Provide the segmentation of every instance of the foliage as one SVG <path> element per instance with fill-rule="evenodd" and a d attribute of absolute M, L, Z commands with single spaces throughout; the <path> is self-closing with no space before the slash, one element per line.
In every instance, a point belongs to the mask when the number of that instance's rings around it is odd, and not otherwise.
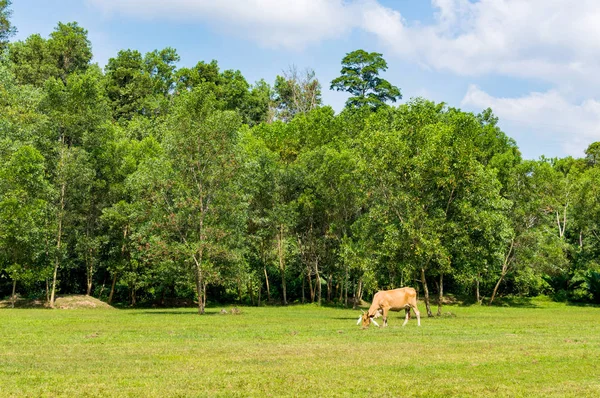
<path fill-rule="evenodd" d="M 402 97 L 400 90 L 384 79 L 379 77 L 380 72 L 388 70 L 387 63 L 379 53 L 369 53 L 363 50 L 356 50 L 343 57 L 342 64 L 341 76 L 333 80 L 330 88 L 339 91 L 348 91 L 352 96 L 346 101 L 346 107 L 351 108 L 357 108 L 366 107 L 376 109 L 382 106 L 388 101 L 395 102 Z"/>
<path fill-rule="evenodd" d="M 506 294 L 529 296 L 543 294 L 579 302 L 598 301 L 597 273 L 600 254 L 600 171 L 597 160 L 598 143 L 591 143 L 584 158 L 522 160 L 516 143 L 501 130 L 491 109 L 474 114 L 418 97 L 396 107 L 387 104 L 401 99 L 400 90 L 379 76 L 389 67 L 381 54 L 357 50 L 343 57 L 341 76 L 333 81 L 330 88 L 350 93 L 346 109 L 339 113 L 321 102 L 321 86 L 313 70 L 288 69 L 271 84 L 261 80 L 251 85 L 238 69 L 221 70 L 216 60 L 180 68 L 177 50 L 168 47 L 146 53 L 126 48 L 110 59 L 104 70 L 91 63 L 92 51 L 87 31 L 75 22 L 59 24 L 47 39 L 37 34 L 8 45 L 0 70 L 0 296 L 10 295 L 18 279 L 18 291 L 53 301 L 57 293 L 91 293 L 108 301 L 134 305 L 197 301 L 200 314 L 211 301 L 234 301 L 247 304 L 310 302 L 357 306 L 378 290 L 406 285 L 416 286 L 430 313 L 430 294 L 439 296 L 439 313 L 445 292 L 492 304 Z M 9 1 L 2 1 L 2 32 L 11 34 Z"/>
<path fill-rule="evenodd" d="M 13 36 L 16 32 L 16 27 L 12 26 L 10 22 L 10 19 L 12 12 L 10 9 L 11 4 L 11 0 L 0 0 L 0 55 L 6 47 L 9 38 Z"/>

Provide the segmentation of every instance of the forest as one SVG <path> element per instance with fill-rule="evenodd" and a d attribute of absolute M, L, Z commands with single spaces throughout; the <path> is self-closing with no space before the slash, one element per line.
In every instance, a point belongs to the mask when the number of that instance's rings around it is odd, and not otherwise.
<path fill-rule="evenodd" d="M 12 41 L 9 0 L 0 2 L 0 298 L 39 298 L 52 305 L 58 295 L 85 294 L 122 306 L 196 306 L 201 315 L 210 304 L 278 305 L 309 303 L 354 306 L 378 290 L 414 286 L 431 317 L 447 295 L 486 305 L 498 302 L 499 298 L 547 295 L 558 301 L 600 303 L 600 142 L 591 143 L 582 157 L 522 159 L 516 142 L 500 129 L 491 108 L 475 114 L 422 98 L 402 100 L 401 89 L 379 76 L 388 68 L 382 54 L 357 49 L 342 58 L 340 76 L 331 82 L 320 82 L 314 71 L 291 66 L 273 81 L 248 82 L 239 70 L 221 70 L 217 61 L 200 60 L 194 67 L 181 67 L 176 49 L 166 48 L 143 54 L 134 49 L 120 50 L 103 69 L 92 61 L 92 46 L 85 29 L 76 22 L 59 23 L 49 37 L 33 34 L 23 41 Z M 348 93 L 348 101 L 340 113 L 321 101 L 324 88 Z"/>

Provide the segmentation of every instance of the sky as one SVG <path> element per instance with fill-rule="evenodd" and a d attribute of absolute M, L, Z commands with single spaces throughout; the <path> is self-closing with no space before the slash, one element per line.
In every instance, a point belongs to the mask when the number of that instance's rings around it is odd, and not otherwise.
<path fill-rule="evenodd" d="M 596 0 L 375 0 L 13 0 L 12 22 L 19 30 L 14 40 L 24 40 L 35 32 L 47 37 L 58 23 L 76 21 L 87 30 L 94 50 L 94 61 L 103 67 L 121 49 L 135 49 L 143 53 L 167 47 L 174 47 L 181 57 L 180 66 L 190 67 L 201 61 L 217 60 L 222 69 L 239 69 L 250 83 L 263 79 L 271 83 L 292 66 L 313 69 L 323 88 L 323 101 L 338 111 L 343 108 L 348 94 L 329 90 L 329 83 L 340 74 L 341 60 L 347 53 L 357 49 L 382 53 L 390 68 L 381 75 L 402 90 L 403 103 L 415 97 L 422 97 L 477 114 L 490 106 L 504 132 L 515 140 L 525 158 L 582 156 L 591 142 L 600 141 L 600 29 L 600 2 Z"/>

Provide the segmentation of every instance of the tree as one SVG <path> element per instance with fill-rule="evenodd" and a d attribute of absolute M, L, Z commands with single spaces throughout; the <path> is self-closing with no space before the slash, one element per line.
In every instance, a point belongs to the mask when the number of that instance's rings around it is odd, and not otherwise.
<path fill-rule="evenodd" d="M 9 40 L 16 32 L 16 28 L 10 24 L 10 18 L 12 14 L 12 10 L 10 8 L 11 4 L 11 0 L 0 0 L 0 55 L 6 48 Z"/>
<path fill-rule="evenodd" d="M 202 84 L 214 93 L 220 109 L 236 111 L 242 118 L 244 123 L 251 125 L 255 125 L 270 119 L 269 111 L 271 98 L 271 88 L 263 81 L 259 81 L 253 87 L 249 84 L 239 70 L 230 70 L 220 71 L 217 61 L 213 60 L 209 63 L 199 62 L 192 68 L 180 68 L 176 73 L 178 92 L 187 91 Z"/>
<path fill-rule="evenodd" d="M 380 72 L 386 71 L 388 67 L 386 62 L 380 53 L 369 53 L 363 50 L 356 50 L 343 57 L 342 64 L 341 76 L 333 80 L 330 87 L 333 90 L 349 92 L 352 96 L 346 102 L 346 108 L 357 108 L 366 107 L 374 109 L 380 108 L 388 101 L 395 102 L 403 97 L 402 96 L 399 88 L 393 85 L 386 80 L 379 77 Z"/>
<path fill-rule="evenodd" d="M 277 76 L 274 87 L 274 101 L 277 112 L 276 117 L 281 120 L 286 121 L 290 121 L 296 115 L 300 113 L 306 113 L 315 108 L 321 105 L 321 86 L 313 70 L 307 69 L 301 72 L 293 65 L 286 71 L 284 71 L 283 76 Z"/>
<path fill-rule="evenodd" d="M 138 51 L 132 50 L 121 50 L 115 58 L 110 58 L 105 69 L 106 79 L 106 88 L 107 94 L 110 100 L 114 119 L 118 120 L 122 119 L 131 120 L 135 114 L 143 113 L 145 102 L 148 96 L 152 94 L 152 83 L 150 75 L 144 71 L 144 61 L 142 55 Z"/>
<path fill-rule="evenodd" d="M 47 41 L 38 34 L 35 34 L 28 37 L 24 42 L 20 41 L 10 44 L 9 48 L 8 57 L 11 68 L 17 80 L 21 84 L 30 84 L 41 88 L 50 77 L 57 77 L 59 73 L 57 66 L 50 51 Z"/>
<path fill-rule="evenodd" d="M 75 72 L 83 72 L 89 67 L 92 56 L 91 44 L 87 36 L 87 31 L 74 22 L 65 24 L 59 23 L 48 39 L 44 39 L 38 34 L 31 35 L 23 42 L 10 43 L 8 58 L 18 81 L 23 84 L 30 84 L 40 87 L 51 77 L 60 78 L 65 84 L 68 76 Z"/>
<path fill-rule="evenodd" d="M 239 190 L 235 189 L 236 171 L 238 164 L 236 149 L 237 131 L 240 125 L 239 117 L 233 112 L 217 110 L 218 103 L 214 94 L 207 85 L 201 84 L 190 91 L 185 91 L 178 97 L 167 122 L 164 144 L 165 156 L 142 164 L 131 180 L 135 187 L 136 197 L 146 205 L 147 222 L 151 225 L 156 245 L 164 247 L 164 253 L 192 270 L 198 301 L 198 312 L 203 315 L 206 302 L 207 285 L 218 280 L 217 264 L 230 260 L 227 240 L 236 227 L 227 228 L 228 223 L 236 221 Z"/>
<path fill-rule="evenodd" d="M 88 32 L 77 24 L 77 22 L 63 23 L 59 22 L 58 25 L 50 35 L 48 42 L 49 49 L 59 71 L 59 77 L 66 83 L 67 76 L 77 71 L 84 72 L 89 65 L 92 58 L 92 52 L 91 43 L 87 36 Z"/>
<path fill-rule="evenodd" d="M 34 281 L 42 278 L 45 274 L 41 268 L 36 266 L 44 263 L 39 260 L 44 250 L 44 222 L 50 201 L 51 187 L 44 175 L 44 158 L 35 148 L 26 145 L 18 148 L 7 160 L 0 169 L 0 257 L 4 257 L 8 266 L 7 270 L 13 281 L 12 297 L 14 307 L 14 300 L 17 281 L 29 279 Z"/>
<path fill-rule="evenodd" d="M 102 84 L 102 76 L 98 67 L 91 67 L 83 73 L 74 73 L 68 76 L 66 83 L 57 78 L 49 79 L 45 85 L 45 97 L 41 105 L 42 111 L 48 116 L 56 145 L 53 151 L 52 168 L 52 179 L 58 194 L 55 203 L 56 215 L 55 261 L 50 305 L 53 305 L 58 281 L 58 271 L 67 259 L 65 243 L 70 243 L 73 247 L 77 243 L 76 235 L 65 236 L 66 227 L 81 232 L 81 236 L 85 236 L 89 243 L 94 242 L 89 227 L 90 217 L 97 218 L 101 213 L 97 207 L 101 202 L 92 193 L 103 195 L 93 189 L 99 178 L 94 166 L 94 157 L 106 143 L 105 135 L 111 133 L 106 125 L 109 114 L 109 110 Z M 84 227 L 88 232 L 84 232 L 76 227 Z M 67 242 L 69 237 L 75 241 Z"/>
<path fill-rule="evenodd" d="M 587 161 L 590 166 L 595 166 L 599 164 L 600 164 L 600 141 L 590 144 L 588 147 L 585 151 Z"/>

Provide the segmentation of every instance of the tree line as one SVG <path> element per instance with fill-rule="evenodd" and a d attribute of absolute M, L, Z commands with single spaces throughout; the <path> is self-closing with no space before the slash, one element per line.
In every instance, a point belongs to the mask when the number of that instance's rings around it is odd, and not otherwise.
<path fill-rule="evenodd" d="M 135 50 L 122 50 L 102 69 L 92 61 L 92 48 L 85 29 L 74 22 L 58 25 L 48 38 L 33 34 L 23 41 L 10 42 L 9 0 L 0 4 L 0 297 L 42 297 L 52 306 L 57 294 L 86 294 L 124 305 L 179 305 L 196 302 L 200 314 L 210 302 L 236 302 L 248 304 L 311 302 L 352 306 L 380 289 L 414 285 L 431 316 L 436 301 L 439 313 L 444 294 L 452 293 L 479 303 L 492 304 L 498 295 L 550 295 L 556 299 L 600 303 L 600 141 L 589 145 L 584 158 L 522 159 L 515 141 L 502 132 L 490 108 L 475 114 L 417 97 L 397 106 L 401 91 L 379 75 L 388 68 L 381 54 L 357 50 L 344 56 L 340 76 L 329 87 L 350 94 L 344 110 L 338 113 L 321 101 L 321 85 L 313 71 L 291 67 L 273 82 L 248 83 L 239 70 L 222 70 L 216 61 L 201 61 L 192 67 L 178 67 L 179 56 L 172 47 L 143 54 Z"/>

